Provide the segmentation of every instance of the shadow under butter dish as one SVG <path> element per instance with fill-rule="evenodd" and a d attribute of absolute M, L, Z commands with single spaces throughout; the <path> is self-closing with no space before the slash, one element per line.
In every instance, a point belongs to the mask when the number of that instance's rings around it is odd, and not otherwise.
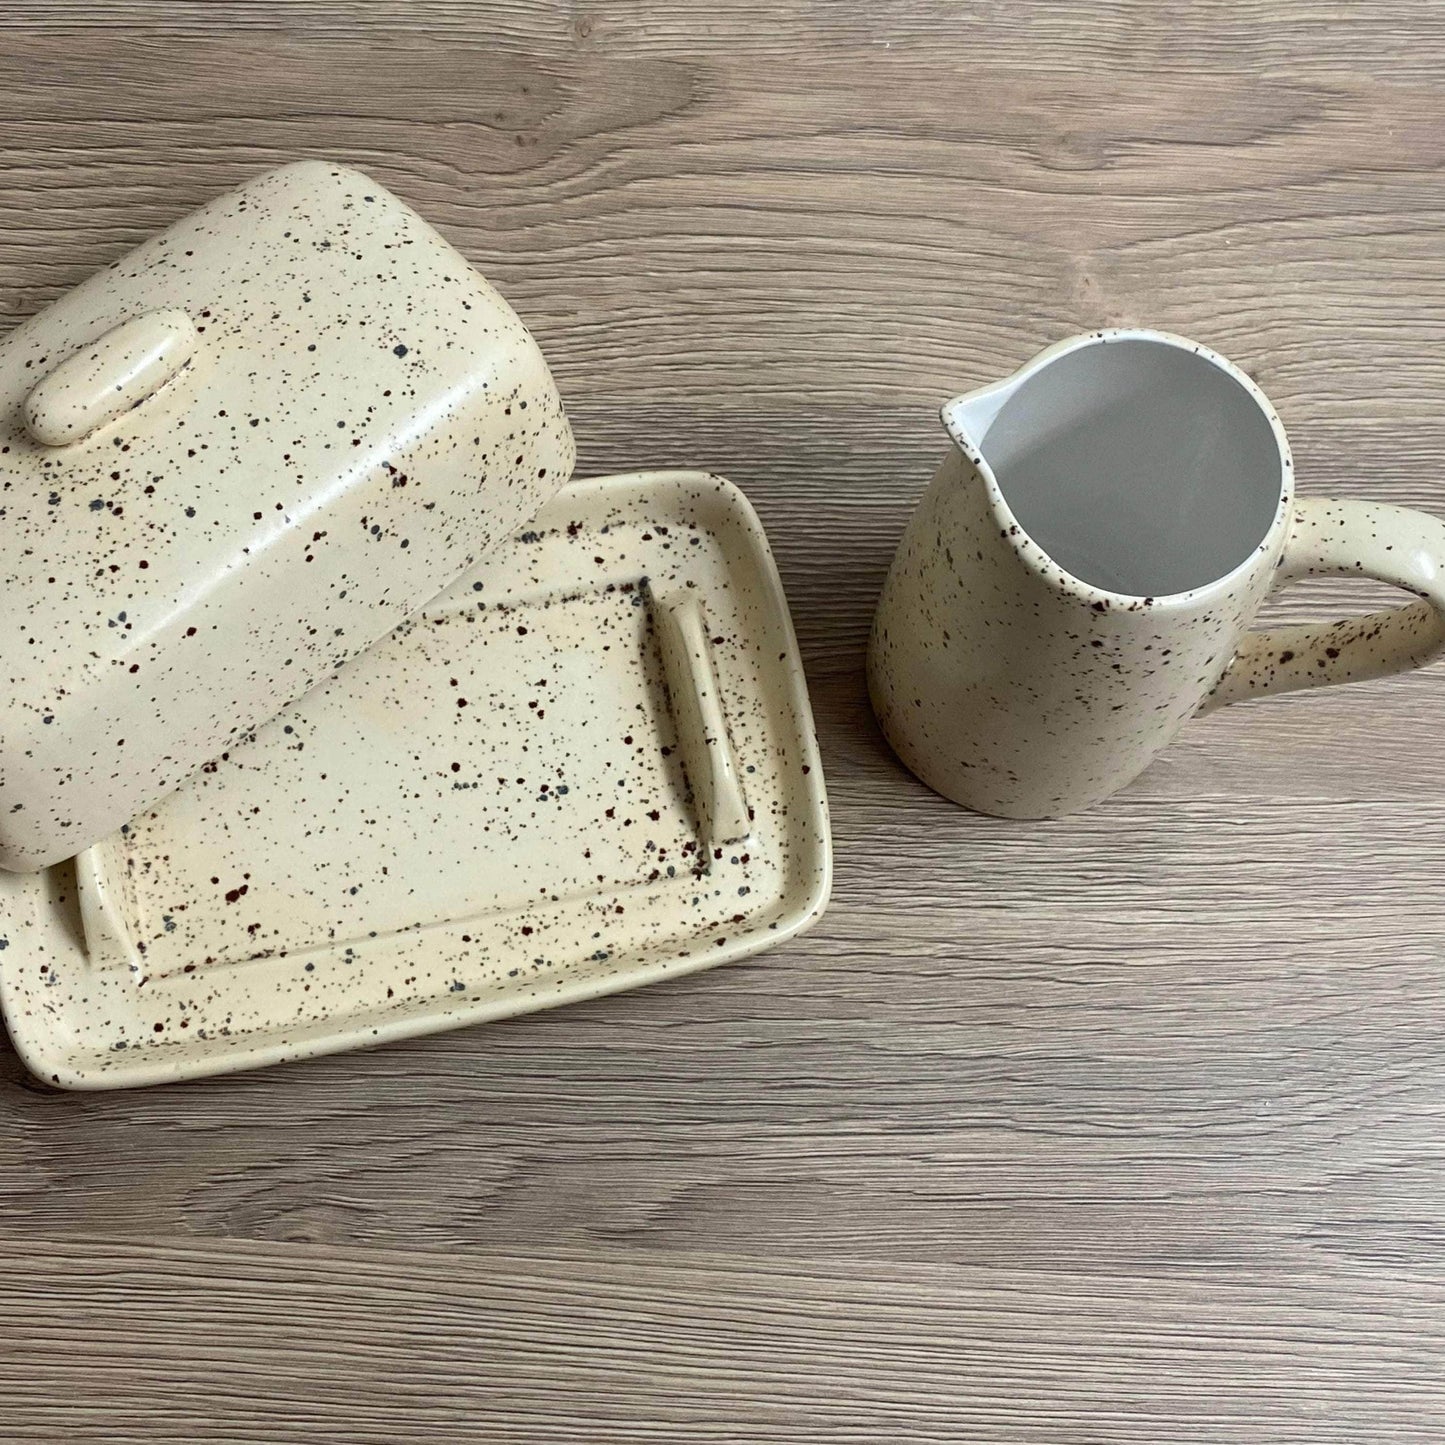
<path fill-rule="evenodd" d="M 804 928 L 825 906 L 832 867 L 825 798 L 797 647 L 765 536 L 741 493 L 721 478 L 679 471 L 576 482 L 415 618 L 232 748 L 173 794 L 76 859 L 39 875 L 0 877 L 0 931 L 8 943 L 0 997 L 13 1038 L 32 1071 L 69 1087 L 122 1086 L 217 1072 L 514 1014 L 686 972 L 764 948 Z"/>

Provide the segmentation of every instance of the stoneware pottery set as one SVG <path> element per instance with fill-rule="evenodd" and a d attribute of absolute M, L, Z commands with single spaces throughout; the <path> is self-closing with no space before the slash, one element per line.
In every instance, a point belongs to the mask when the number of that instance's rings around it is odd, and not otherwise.
<path fill-rule="evenodd" d="M 205 206 L 49 306 L 0 342 L 4 697 L 0 697 L 0 1004 L 23 1061 L 44 1082 L 77 1089 L 144 1085 L 349 1048 L 596 996 L 750 954 L 797 934 L 823 912 L 832 876 L 827 805 L 797 644 L 767 539 L 747 499 L 724 478 L 690 470 L 572 480 L 573 439 L 545 359 L 508 304 L 422 219 L 364 174 L 313 161 L 272 172 Z M 1011 376 L 943 407 L 953 447 L 908 526 L 880 601 L 867 664 L 874 709 L 899 757 L 940 794 L 987 813 L 1044 818 L 1098 802 L 1134 777 L 1194 713 L 1238 698 L 1377 675 L 1428 662 L 1445 642 L 1445 525 L 1415 512 L 1359 502 L 1297 502 L 1281 424 L 1253 383 L 1205 347 L 1156 332 L 1116 330 L 1060 343 Z M 1308 573 L 1369 574 L 1424 600 L 1335 626 L 1248 630 L 1269 589 Z"/>

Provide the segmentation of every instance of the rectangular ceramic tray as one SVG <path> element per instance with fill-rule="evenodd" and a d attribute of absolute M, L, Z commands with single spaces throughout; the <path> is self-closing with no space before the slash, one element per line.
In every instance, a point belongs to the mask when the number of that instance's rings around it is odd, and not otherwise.
<path fill-rule="evenodd" d="M 832 867 L 826 801 L 801 666 L 777 572 L 757 517 L 735 486 L 702 472 L 659 472 L 575 482 L 414 619 L 193 776 L 176 792 L 76 859 L 34 875 L 0 875 L 0 1005 L 18 1052 L 38 1077 L 65 1088 L 107 1088 L 163 1082 L 350 1048 L 589 998 L 748 955 L 800 932 L 826 905 Z"/>

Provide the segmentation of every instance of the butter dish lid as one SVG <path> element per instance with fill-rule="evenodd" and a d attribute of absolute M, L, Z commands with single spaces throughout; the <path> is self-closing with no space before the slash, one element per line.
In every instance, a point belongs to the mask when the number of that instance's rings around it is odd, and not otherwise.
<path fill-rule="evenodd" d="M 213 201 L 80 285 L 0 341 L 0 681 L 0 867 L 33 871 L 73 854 L 111 832 L 422 607 L 568 481 L 575 456 L 570 429 L 542 353 L 508 304 L 418 215 L 364 174 L 327 162 L 302 162 L 267 174 Z"/>

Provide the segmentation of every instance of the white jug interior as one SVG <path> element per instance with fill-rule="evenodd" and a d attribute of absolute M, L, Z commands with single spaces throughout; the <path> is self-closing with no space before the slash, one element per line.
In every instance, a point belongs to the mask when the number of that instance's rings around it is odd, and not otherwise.
<path fill-rule="evenodd" d="M 1285 450 L 1264 408 L 1247 387 L 1207 356 L 1160 339 L 1119 338 L 1078 346 L 1026 373 L 974 440 L 1020 526 L 1061 568 L 1090 585 L 1125 595 L 1156 597 L 1195 589 L 1228 574 L 1245 561 L 1265 537 L 1277 513 L 1285 480 Z M 967 431 L 967 401 L 953 413 Z"/>

